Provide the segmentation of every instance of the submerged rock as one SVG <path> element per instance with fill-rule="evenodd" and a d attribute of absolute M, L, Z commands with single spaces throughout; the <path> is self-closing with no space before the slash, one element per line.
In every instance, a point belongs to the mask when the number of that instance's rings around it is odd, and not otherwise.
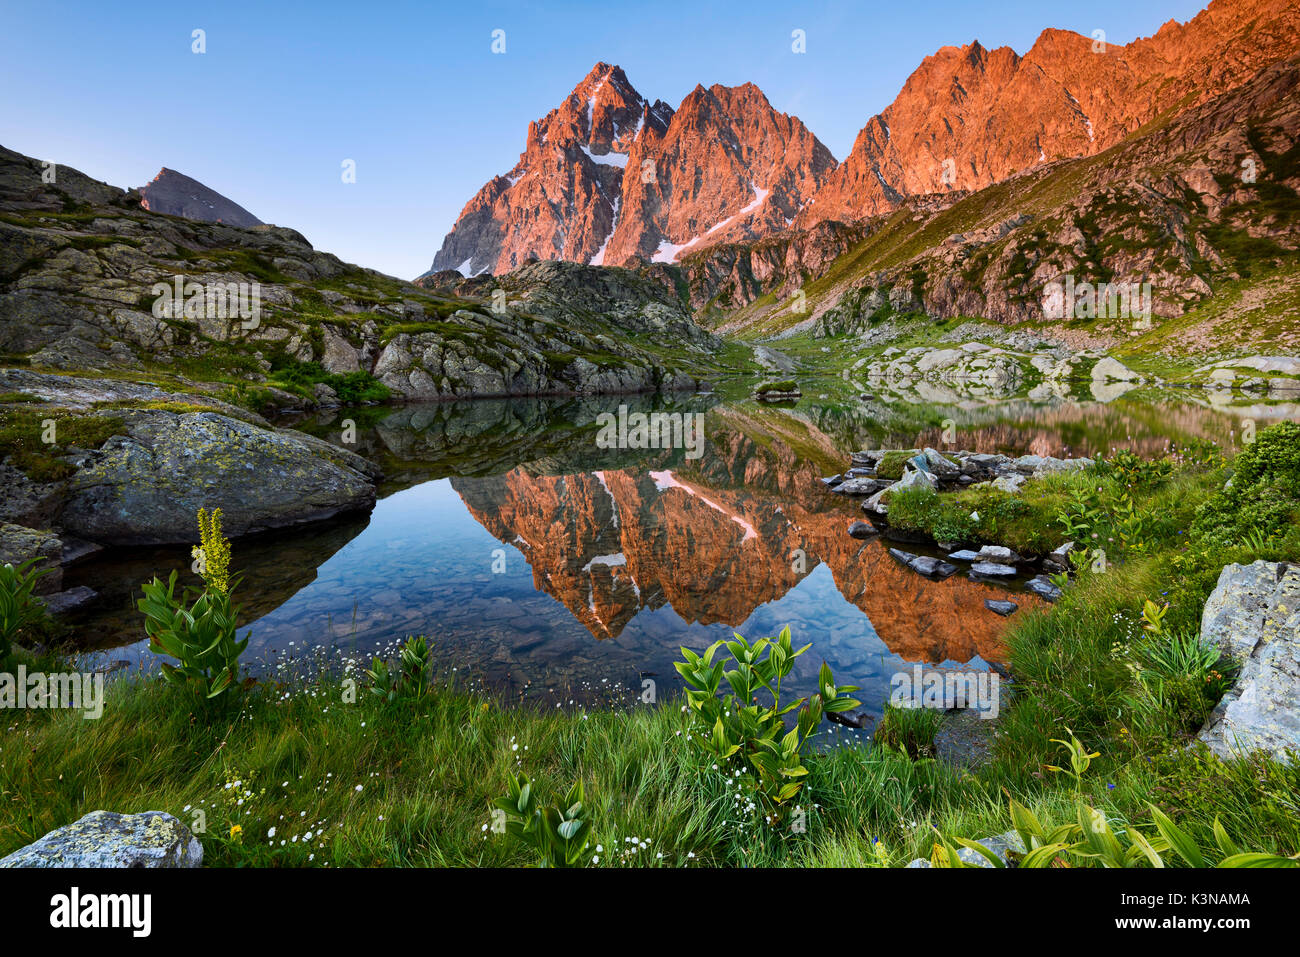
<path fill-rule="evenodd" d="M 851 523 L 848 527 L 847 531 L 850 536 L 857 539 L 864 539 L 872 537 L 880 533 L 870 523 L 858 520 Z"/>
<path fill-rule="evenodd" d="M 50 615 L 55 616 L 69 613 L 86 605 L 98 597 L 98 593 L 87 586 L 81 585 L 49 596 L 45 599 L 46 609 Z"/>
<path fill-rule="evenodd" d="M 0 860 L 0 868 L 189 868 L 201 866 L 203 857 L 202 845 L 180 821 L 166 812 L 150 811 L 137 814 L 120 814 L 97 809 L 71 824 L 50 832 L 35 842 L 14 852 Z"/>

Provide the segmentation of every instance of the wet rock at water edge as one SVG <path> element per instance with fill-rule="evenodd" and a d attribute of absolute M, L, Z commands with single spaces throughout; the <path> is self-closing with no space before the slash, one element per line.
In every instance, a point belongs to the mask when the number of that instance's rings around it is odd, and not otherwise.
<path fill-rule="evenodd" d="M 977 554 L 977 561 L 1010 566 L 1014 566 L 1022 562 L 1021 556 L 1006 546 L 986 545 L 981 548 Z"/>
<path fill-rule="evenodd" d="M 1043 567 L 1047 570 L 1053 572 L 1064 572 L 1069 570 L 1069 554 L 1075 547 L 1075 542 L 1066 542 L 1043 559 Z"/>
<path fill-rule="evenodd" d="M 874 717 L 862 709 L 854 709 L 847 712 L 840 713 L 826 712 L 826 718 L 832 722 L 846 727 L 858 729 L 866 728 L 874 722 Z"/>
<path fill-rule="evenodd" d="M 0 868 L 32 867 L 37 868 L 188 868 L 201 866 L 203 857 L 202 846 L 185 825 L 168 813 L 155 811 L 126 815 L 97 809 L 75 822 L 50 832 L 35 842 L 14 852 L 0 860 Z"/>
<path fill-rule="evenodd" d="M 951 552 L 947 557 L 951 560 L 966 562 L 974 562 L 979 560 L 978 552 L 968 549 Z"/>
<path fill-rule="evenodd" d="M 1016 575 L 1016 569 L 1011 566 L 990 562 L 978 561 L 972 565 L 969 576 L 974 581 L 993 581 L 1006 580 L 1012 578 Z"/>
<path fill-rule="evenodd" d="M 378 468 L 361 457 L 303 433 L 264 427 L 209 411 L 180 413 L 160 410 L 124 410 L 122 433 L 107 440 L 68 481 L 67 497 L 60 516 L 61 525 L 79 537 L 104 544 L 127 545 L 182 543 L 194 540 L 193 517 L 199 507 L 221 506 L 230 537 L 304 523 L 373 507 Z"/>
<path fill-rule="evenodd" d="M 889 487 L 892 483 L 869 477 L 853 477 L 842 482 L 833 488 L 834 493 L 852 496 L 870 496 L 883 489 Z"/>
<path fill-rule="evenodd" d="M 886 452 L 882 450 L 863 450 L 850 454 L 851 461 L 854 466 L 864 466 L 874 469 Z"/>
<path fill-rule="evenodd" d="M 984 603 L 986 608 L 1004 617 L 1009 616 L 1019 608 L 1018 604 L 1010 600 L 986 599 Z"/>
<path fill-rule="evenodd" d="M 1062 595 L 1062 590 L 1045 575 L 1039 575 L 1028 582 L 1026 586 L 1028 590 L 1050 602 L 1056 602 Z"/>
<path fill-rule="evenodd" d="M 844 481 L 844 477 L 839 474 L 823 478 L 819 480 L 829 488 L 834 488 Z"/>
<path fill-rule="evenodd" d="M 866 539 L 877 535 L 880 533 L 869 523 L 858 520 L 853 522 L 849 525 L 847 530 L 849 535 L 856 539 Z"/>
<path fill-rule="evenodd" d="M 952 576 L 957 570 L 956 566 L 930 556 L 920 556 L 897 549 L 890 548 L 889 552 L 891 556 L 922 576 L 937 580 L 942 580 Z"/>

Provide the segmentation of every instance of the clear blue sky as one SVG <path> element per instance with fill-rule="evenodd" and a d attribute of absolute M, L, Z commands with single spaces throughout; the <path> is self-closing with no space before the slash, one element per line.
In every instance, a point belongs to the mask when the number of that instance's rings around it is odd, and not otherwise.
<path fill-rule="evenodd" d="M 1025 52 L 1044 27 L 1106 31 L 1108 42 L 1122 43 L 1154 33 L 1167 19 L 1188 20 L 1204 6 L 1204 0 L 1010 0 L 997 3 L 938 0 L 810 3 L 641 0 L 597 3 L 244 2 L 182 3 L 4 0 L 0 7 L 0 145 L 72 167 L 119 186 L 142 186 L 164 166 L 189 174 L 270 222 L 299 228 L 317 248 L 407 279 L 424 271 L 464 204 L 487 179 L 512 167 L 523 147 L 528 123 L 552 109 L 599 60 L 621 65 L 641 95 L 676 105 L 697 84 L 756 82 L 777 109 L 796 114 L 842 160 L 866 120 L 889 104 L 919 60 L 941 46 L 979 42 Z M 339 175 L 345 158 L 357 162 L 357 183 L 345 186 Z M 791 53 L 791 32 L 805 30 L 807 54 Z M 191 32 L 206 30 L 206 54 L 191 53 Z M 506 54 L 490 52 L 494 29 L 506 31 Z"/>

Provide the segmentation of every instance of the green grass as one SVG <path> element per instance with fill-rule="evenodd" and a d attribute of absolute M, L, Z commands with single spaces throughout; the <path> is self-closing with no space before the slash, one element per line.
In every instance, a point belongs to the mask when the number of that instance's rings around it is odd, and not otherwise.
<path fill-rule="evenodd" d="M 123 434 L 124 427 L 122 419 L 110 416 L 58 413 L 45 414 L 35 410 L 0 410 L 0 460 L 7 461 L 34 481 L 51 482 L 66 478 L 75 472 L 75 468 L 59 458 L 72 447 L 89 450 L 97 449 L 112 436 Z M 52 423 L 52 429 L 47 427 L 46 422 Z M 44 441 L 48 436 L 53 442 Z"/>

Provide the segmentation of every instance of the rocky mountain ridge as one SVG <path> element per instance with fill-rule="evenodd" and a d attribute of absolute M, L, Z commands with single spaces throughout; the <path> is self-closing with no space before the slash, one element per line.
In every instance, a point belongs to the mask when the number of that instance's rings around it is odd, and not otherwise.
<path fill-rule="evenodd" d="M 989 50 L 978 43 L 943 48 L 922 62 L 887 109 L 868 120 L 842 164 L 796 118 L 777 113 L 754 85 L 696 87 L 675 111 L 660 102 L 652 106 L 631 87 L 621 69 L 601 63 L 546 117 L 530 125 L 526 149 L 510 173 L 493 179 L 467 204 L 430 270 L 460 269 L 465 275 L 507 271 L 536 256 L 615 266 L 639 260 L 674 262 L 720 245 L 809 233 L 821 222 L 858 223 L 902 208 L 941 204 L 1062 160 L 1094 156 L 1248 81 L 1266 66 L 1300 51 L 1300 24 L 1288 0 L 1216 0 L 1184 25 L 1170 20 L 1153 35 L 1122 46 L 1063 30 L 1045 29 L 1024 57 L 1007 47 Z M 753 298 L 737 282 L 730 301 L 742 305 Z"/>
<path fill-rule="evenodd" d="M 636 260 L 672 262 L 685 250 L 711 243 L 753 237 L 785 227 L 806 203 L 836 163 L 830 153 L 797 118 L 776 111 L 755 85 L 696 87 L 675 111 L 659 100 L 652 104 L 635 91 L 620 68 L 599 62 L 558 107 L 529 126 L 525 150 L 509 173 L 493 178 L 469 201 L 435 257 L 430 273 L 456 269 L 468 276 L 509 271 L 532 259 L 560 259 L 596 265 L 620 265 Z"/>

